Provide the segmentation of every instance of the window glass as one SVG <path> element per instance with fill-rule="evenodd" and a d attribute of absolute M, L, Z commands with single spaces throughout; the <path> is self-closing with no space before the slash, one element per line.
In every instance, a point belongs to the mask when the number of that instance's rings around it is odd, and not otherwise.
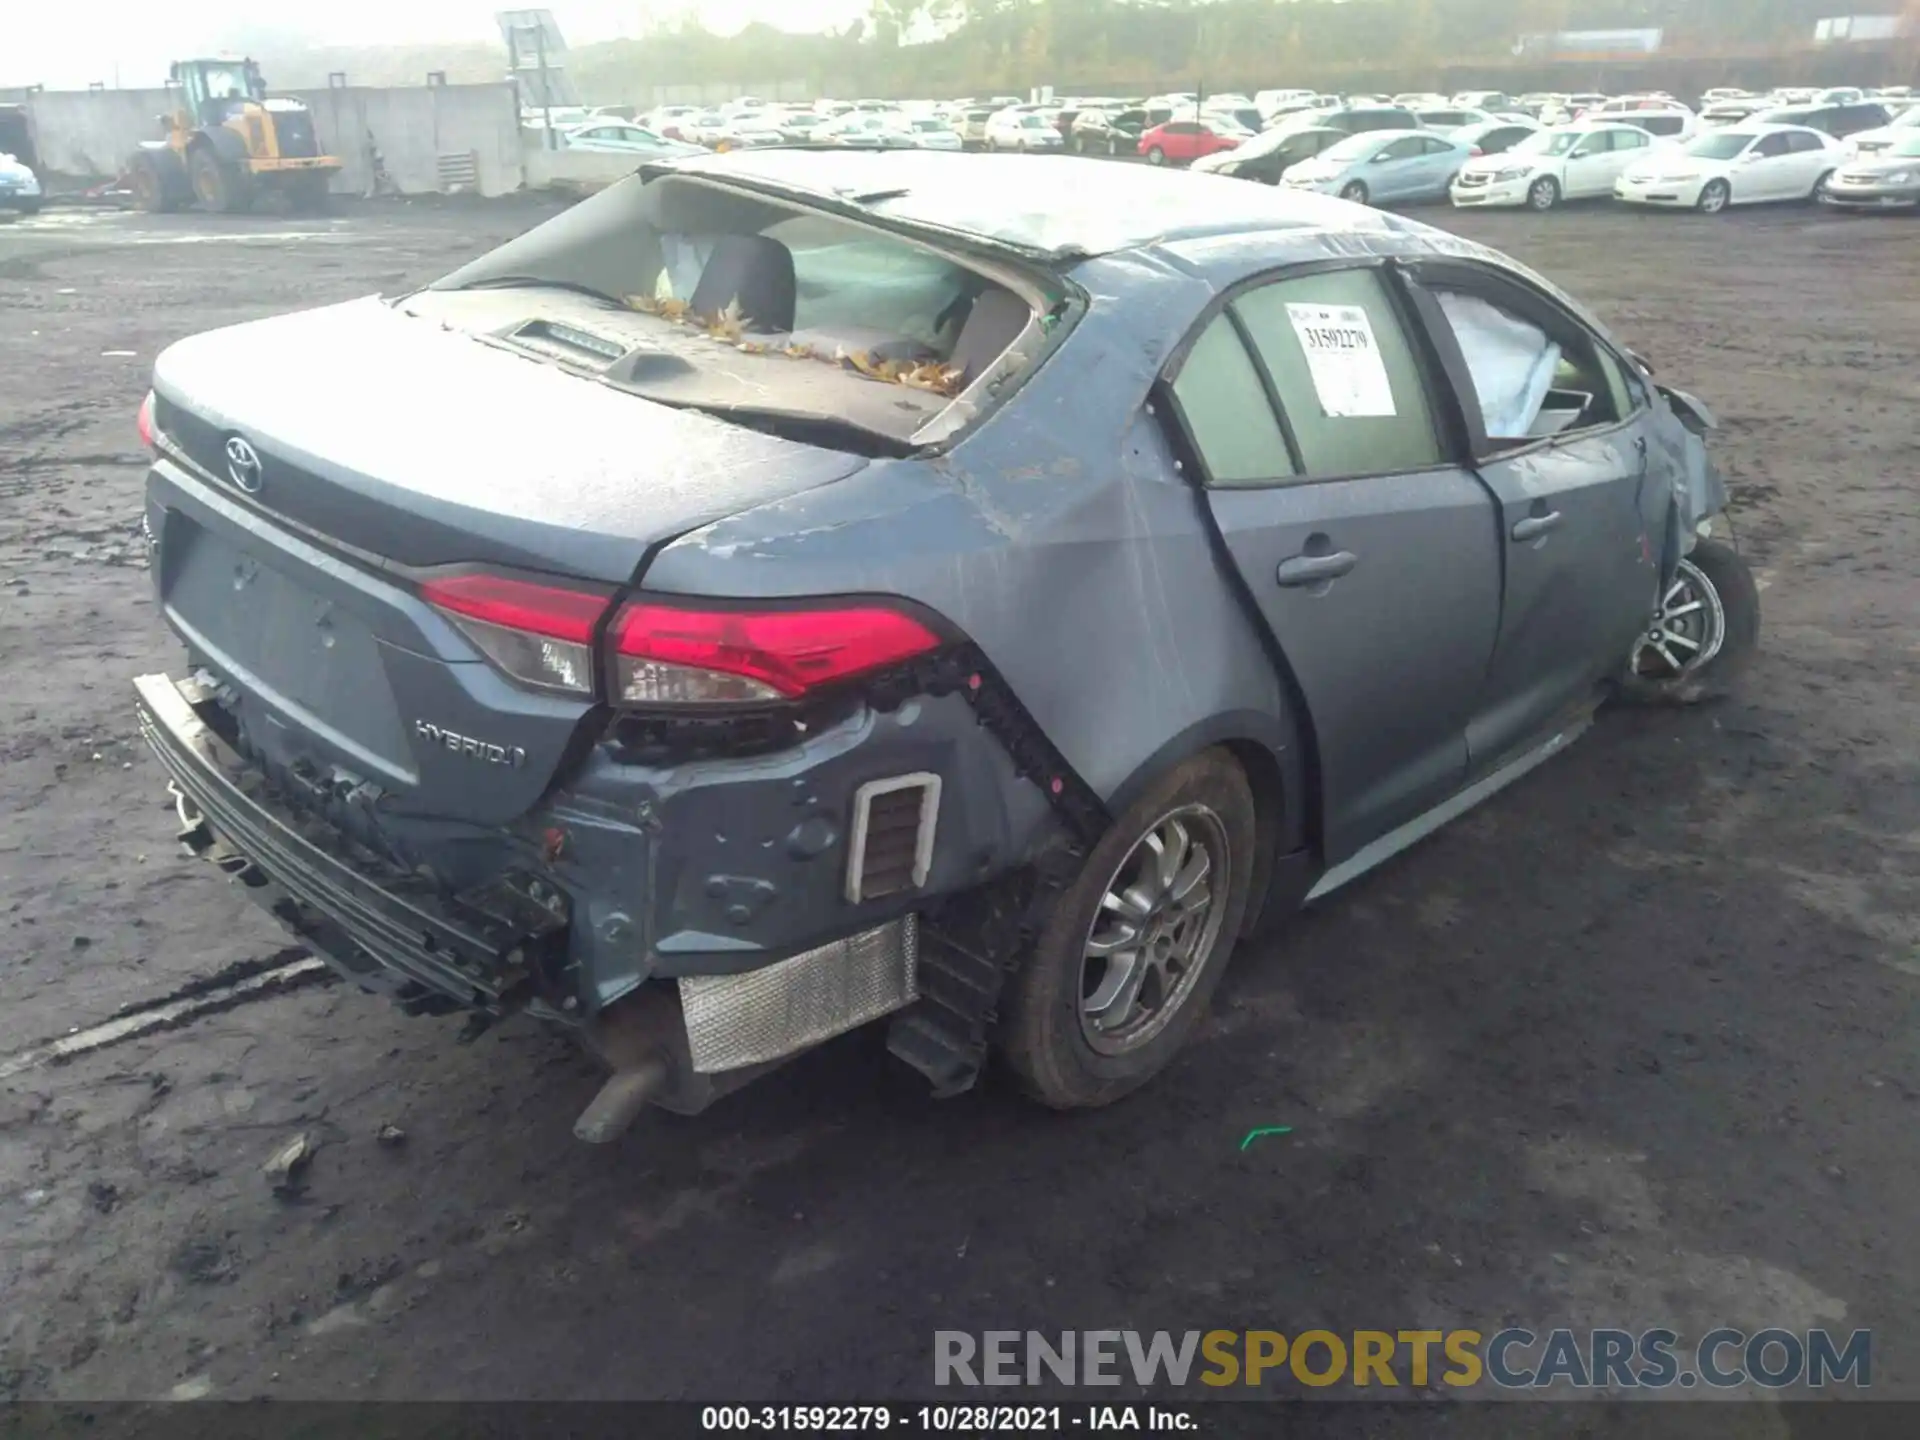
<path fill-rule="evenodd" d="M 1617 151 L 1632 150 L 1648 147 L 1651 138 L 1646 134 L 1638 131 L 1622 129 L 1612 132 L 1612 148 Z"/>
<path fill-rule="evenodd" d="M 1807 131 L 1793 131 L 1788 136 L 1790 152 L 1810 152 L 1826 148 L 1820 137 Z"/>
<path fill-rule="evenodd" d="M 1244 295 L 1235 305 L 1273 379 L 1308 475 L 1334 477 L 1413 470 L 1438 464 L 1443 457 L 1421 371 L 1381 276 L 1373 270 L 1355 269 L 1281 280 Z"/>
<path fill-rule="evenodd" d="M 1789 136 L 1784 133 L 1770 133 L 1760 138 L 1753 147 L 1753 153 L 1758 156 L 1770 158 L 1785 155 L 1789 149 Z"/>
<path fill-rule="evenodd" d="M 1552 318 L 1462 288 L 1439 286 L 1433 292 L 1461 350 L 1472 383 L 1484 430 L 1495 453 L 1559 434 L 1615 423 L 1632 411 L 1633 398 L 1615 359 L 1579 323 L 1556 311 Z"/>
<path fill-rule="evenodd" d="M 1295 474 L 1285 439 L 1256 370 L 1230 319 L 1223 313 L 1208 326 L 1189 353 L 1172 388 L 1184 420 L 1206 466 L 1212 484 L 1223 487 L 1266 484 Z"/>

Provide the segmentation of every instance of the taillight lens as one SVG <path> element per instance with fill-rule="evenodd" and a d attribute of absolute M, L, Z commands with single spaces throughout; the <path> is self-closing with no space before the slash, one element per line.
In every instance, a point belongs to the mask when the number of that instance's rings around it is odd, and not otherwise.
<path fill-rule="evenodd" d="M 137 413 L 137 431 L 142 444 L 152 449 L 155 443 L 154 414 L 156 399 L 154 392 L 150 390 L 142 401 Z"/>
<path fill-rule="evenodd" d="M 621 608 L 611 625 L 615 703 L 640 707 L 778 702 L 933 651 L 942 643 L 939 636 L 912 616 L 880 605 L 856 605 L 760 611 L 695 609 L 638 600 Z"/>
<path fill-rule="evenodd" d="M 477 574 L 430 580 L 422 586 L 423 597 L 453 622 L 498 668 L 523 685 L 587 697 L 594 693 L 594 632 L 611 599 L 606 592 L 557 587 L 500 576 Z"/>

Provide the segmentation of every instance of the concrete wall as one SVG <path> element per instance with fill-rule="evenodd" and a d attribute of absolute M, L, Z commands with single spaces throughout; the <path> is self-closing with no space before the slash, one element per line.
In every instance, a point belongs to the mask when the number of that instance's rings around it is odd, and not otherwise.
<path fill-rule="evenodd" d="M 601 189 L 633 173 L 643 161 L 641 156 L 546 149 L 541 133 L 529 131 L 524 140 L 525 184 L 531 189 L 552 189 L 588 192 Z"/>
<path fill-rule="evenodd" d="M 441 189 L 439 157 L 471 153 L 475 158 L 480 193 L 493 196 L 519 189 L 523 182 L 519 123 L 513 89 L 505 84 L 385 88 L 351 87 L 293 93 L 311 107 L 321 145 L 347 163 L 335 190 L 365 194 L 372 181 L 369 144 L 377 148 L 389 177 L 402 193 L 424 193 Z"/>
<path fill-rule="evenodd" d="M 333 188 L 342 193 L 364 193 L 372 186 L 371 147 L 377 147 L 389 177 L 402 193 L 426 193 L 442 189 L 440 156 L 472 154 L 480 192 L 493 196 L 519 189 L 524 178 L 518 115 L 511 86 L 503 84 L 381 88 L 353 87 L 292 93 L 311 107 L 320 146 L 346 163 Z M 173 107 L 172 92 L 162 89 L 37 93 L 28 102 L 43 165 L 53 172 L 83 177 L 116 177 L 140 141 L 160 137 L 157 117 Z"/>
<path fill-rule="evenodd" d="M 32 117 L 37 145 L 43 168 L 61 174 L 85 177 L 111 178 L 120 174 L 128 157 L 142 140 L 161 138 L 159 118 L 174 107 L 173 95 L 166 88 L 133 90 L 47 91 L 32 95 L 26 106 Z"/>

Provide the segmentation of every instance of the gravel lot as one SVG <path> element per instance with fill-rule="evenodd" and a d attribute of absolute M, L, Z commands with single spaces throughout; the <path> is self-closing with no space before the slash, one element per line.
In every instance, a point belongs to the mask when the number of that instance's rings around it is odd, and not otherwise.
<path fill-rule="evenodd" d="M 694 1120 L 649 1117 L 618 1147 L 582 1148 L 569 1129 L 597 1078 L 563 1041 L 515 1024 L 459 1046 L 457 1020 L 411 1020 L 340 986 L 299 987 L 72 1060 L 0 1072 L 0 1396 L 875 1398 L 930 1395 L 935 1329 L 1617 1326 L 1873 1327 L 1876 1393 L 1920 1397 L 1916 1003 L 1920 996 L 1920 228 L 1787 210 L 1704 219 L 1594 209 L 1540 216 L 1426 213 L 1541 267 L 1591 303 L 1668 378 L 1719 410 L 1739 532 L 1765 585 L 1763 653 L 1734 698 L 1698 709 L 1613 713 L 1568 755 L 1235 963 L 1203 1040 L 1151 1090 L 1112 1111 L 1068 1120 L 1023 1107 L 1004 1086 L 939 1105 L 866 1034 L 846 1038 Z M 0 1057 L 280 953 L 285 941 L 209 868 L 177 857 L 159 771 L 135 739 L 128 680 L 179 660 L 154 611 L 137 530 L 143 464 L 132 421 L 155 352 L 190 331 L 426 279 L 544 214 L 531 204 L 362 206 L 323 222 L 55 213 L 0 229 Z M 299 1194 L 276 1196 L 260 1167 L 300 1131 L 320 1145 Z M 1241 1153 L 1244 1132 L 1294 1127 Z"/>

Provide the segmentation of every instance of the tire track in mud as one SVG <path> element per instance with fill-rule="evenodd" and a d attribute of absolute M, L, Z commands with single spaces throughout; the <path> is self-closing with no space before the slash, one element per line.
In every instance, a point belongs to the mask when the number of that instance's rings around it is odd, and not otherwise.
<path fill-rule="evenodd" d="M 161 996 L 127 1005 L 98 1023 L 0 1058 L 0 1081 L 44 1065 L 55 1065 L 135 1038 L 181 1029 L 199 1020 L 256 1001 L 331 982 L 334 977 L 326 963 L 299 947 L 286 947 L 267 956 L 241 960 L 207 976 L 196 978 Z"/>

